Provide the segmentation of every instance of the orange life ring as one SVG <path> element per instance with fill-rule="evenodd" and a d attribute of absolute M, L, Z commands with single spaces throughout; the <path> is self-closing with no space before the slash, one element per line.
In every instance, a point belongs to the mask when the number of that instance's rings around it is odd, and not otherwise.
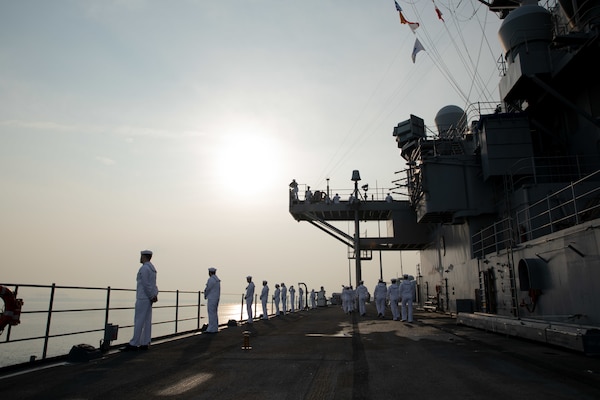
<path fill-rule="evenodd" d="M 0 297 L 3 299 L 5 306 L 4 312 L 0 316 L 0 333 L 2 333 L 4 329 L 7 325 L 18 325 L 20 322 L 20 318 L 21 310 L 23 303 L 23 299 L 17 299 L 11 290 L 4 286 L 0 286 Z"/>

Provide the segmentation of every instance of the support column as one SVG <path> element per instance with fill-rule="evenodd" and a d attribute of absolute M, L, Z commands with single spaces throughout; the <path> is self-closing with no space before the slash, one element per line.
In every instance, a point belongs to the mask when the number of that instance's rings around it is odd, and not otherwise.
<path fill-rule="evenodd" d="M 355 238 L 354 242 L 355 258 L 355 264 L 356 272 L 355 270 L 356 282 L 356 287 L 362 279 L 361 268 L 361 258 L 360 239 L 359 216 L 358 203 L 355 210 Z"/>

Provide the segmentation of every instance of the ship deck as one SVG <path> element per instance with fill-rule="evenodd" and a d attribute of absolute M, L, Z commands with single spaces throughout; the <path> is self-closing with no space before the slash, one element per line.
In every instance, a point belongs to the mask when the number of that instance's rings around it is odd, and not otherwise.
<path fill-rule="evenodd" d="M 19 399 L 157 399 L 162 398 L 195 399 L 386 399 L 394 398 L 431 399 L 435 397 L 473 399 L 484 395 L 489 399 L 561 398 L 600 399 L 600 364 L 597 358 L 538 343 L 483 331 L 458 324 L 448 315 L 416 310 L 413 324 L 375 317 L 374 304 L 369 304 L 367 317 L 344 314 L 338 306 L 323 307 L 258 321 L 252 324 L 224 328 L 217 334 L 196 334 L 174 340 L 155 341 L 148 351 L 120 352 L 114 348 L 100 358 L 84 362 L 62 362 L 32 369 L 4 371 L 0 377 L 0 390 L 4 398 Z M 249 332 L 249 342 L 244 342 L 244 331 Z"/>

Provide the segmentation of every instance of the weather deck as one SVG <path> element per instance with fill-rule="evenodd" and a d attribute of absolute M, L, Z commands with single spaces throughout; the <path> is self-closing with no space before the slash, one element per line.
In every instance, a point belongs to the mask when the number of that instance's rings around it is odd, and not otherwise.
<path fill-rule="evenodd" d="M 100 358 L 85 362 L 65 363 L 32 370 L 15 371 L 0 377 L 0 391 L 5 399 L 153 399 L 166 398 L 189 399 L 381 399 L 403 398 L 418 399 L 448 398 L 526 399 L 533 398 L 558 399 L 600 399 L 600 359 L 532 342 L 487 332 L 456 324 L 456 319 L 444 314 L 416 311 L 413 324 L 375 318 L 374 306 L 370 303 L 367 316 L 347 315 L 337 306 L 323 307 L 241 326 L 225 328 L 216 335 L 199 334 L 153 344 L 148 351 L 124 352 L 112 350 Z M 244 342 L 244 331 L 250 332 L 248 342 Z"/>

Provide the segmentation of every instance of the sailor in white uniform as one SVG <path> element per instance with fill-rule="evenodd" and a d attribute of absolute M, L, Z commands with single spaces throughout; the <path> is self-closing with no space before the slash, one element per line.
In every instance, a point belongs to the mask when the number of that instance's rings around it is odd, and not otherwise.
<path fill-rule="evenodd" d="M 387 296 L 389 301 L 393 319 L 394 321 L 398 321 L 400 318 L 400 314 L 399 310 L 398 305 L 400 298 L 400 289 L 396 278 L 391 279 L 391 284 L 388 288 L 388 294 Z"/>
<path fill-rule="evenodd" d="M 134 322 L 134 329 L 133 336 L 124 349 L 125 350 L 137 350 L 138 348 L 146 350 L 150 344 L 151 339 L 152 317 L 152 304 L 157 301 L 158 290 L 156 283 L 157 271 L 150 261 L 153 253 L 149 250 L 142 250 L 140 257 L 141 268 L 138 271 L 136 279 L 137 283 Z"/>
<path fill-rule="evenodd" d="M 314 289 L 311 289 L 310 297 L 311 307 L 313 309 L 315 309 L 317 307 L 316 300 L 316 294 Z"/>
<path fill-rule="evenodd" d="M 246 300 L 247 315 L 248 317 L 247 321 L 248 325 L 253 323 L 253 319 L 252 308 L 255 288 L 255 284 L 252 281 L 252 276 L 247 276 L 246 280 L 247 278 L 248 285 L 246 288 L 245 300 Z"/>
<path fill-rule="evenodd" d="M 342 304 L 342 308 L 345 314 L 349 314 L 350 312 L 350 305 L 351 299 L 350 290 L 348 286 L 343 286 L 342 292 L 341 295 Z"/>
<path fill-rule="evenodd" d="M 220 279 L 216 275 L 216 268 L 210 267 L 208 270 L 209 276 L 204 293 L 204 297 L 207 301 L 207 308 L 209 321 L 207 329 L 205 333 L 218 333 L 218 307 L 220 296 Z"/>
<path fill-rule="evenodd" d="M 404 273 L 402 282 L 400 285 L 400 294 L 402 299 L 401 304 L 402 321 L 413 323 L 413 294 L 414 288 L 413 281 L 409 279 L 409 275 Z"/>
<path fill-rule="evenodd" d="M 317 305 L 320 307 L 327 306 L 326 292 L 323 286 L 321 286 L 320 290 L 317 294 Z"/>
<path fill-rule="evenodd" d="M 291 308 L 291 312 L 295 312 L 295 289 L 293 285 L 291 285 L 289 289 L 290 302 Z"/>
<path fill-rule="evenodd" d="M 280 302 L 281 298 L 280 293 L 280 288 L 279 284 L 275 284 L 275 289 L 273 297 L 275 304 L 276 310 L 275 315 L 278 316 L 280 315 Z"/>
<path fill-rule="evenodd" d="M 379 318 L 385 318 L 385 309 L 387 294 L 387 287 L 384 281 L 380 279 L 374 290 L 374 297 Z"/>
<path fill-rule="evenodd" d="M 299 287 L 298 291 L 299 295 L 299 309 L 300 311 L 304 310 L 304 292 L 302 288 L 303 287 Z"/>
<path fill-rule="evenodd" d="M 269 288 L 266 280 L 263 280 L 262 285 L 263 283 L 263 287 L 261 293 L 260 298 L 262 305 L 263 314 L 262 315 L 262 319 L 266 320 L 268 319 L 268 315 L 267 308 L 268 298 Z"/>
<path fill-rule="evenodd" d="M 281 283 L 281 296 L 282 310 L 284 315 L 286 314 L 287 310 L 287 288 L 285 285 L 285 283 Z"/>
<path fill-rule="evenodd" d="M 366 314 L 366 301 L 369 297 L 370 295 L 362 279 L 359 283 L 359 285 L 356 290 L 357 292 L 359 307 L 359 312 L 361 316 L 365 316 Z"/>

